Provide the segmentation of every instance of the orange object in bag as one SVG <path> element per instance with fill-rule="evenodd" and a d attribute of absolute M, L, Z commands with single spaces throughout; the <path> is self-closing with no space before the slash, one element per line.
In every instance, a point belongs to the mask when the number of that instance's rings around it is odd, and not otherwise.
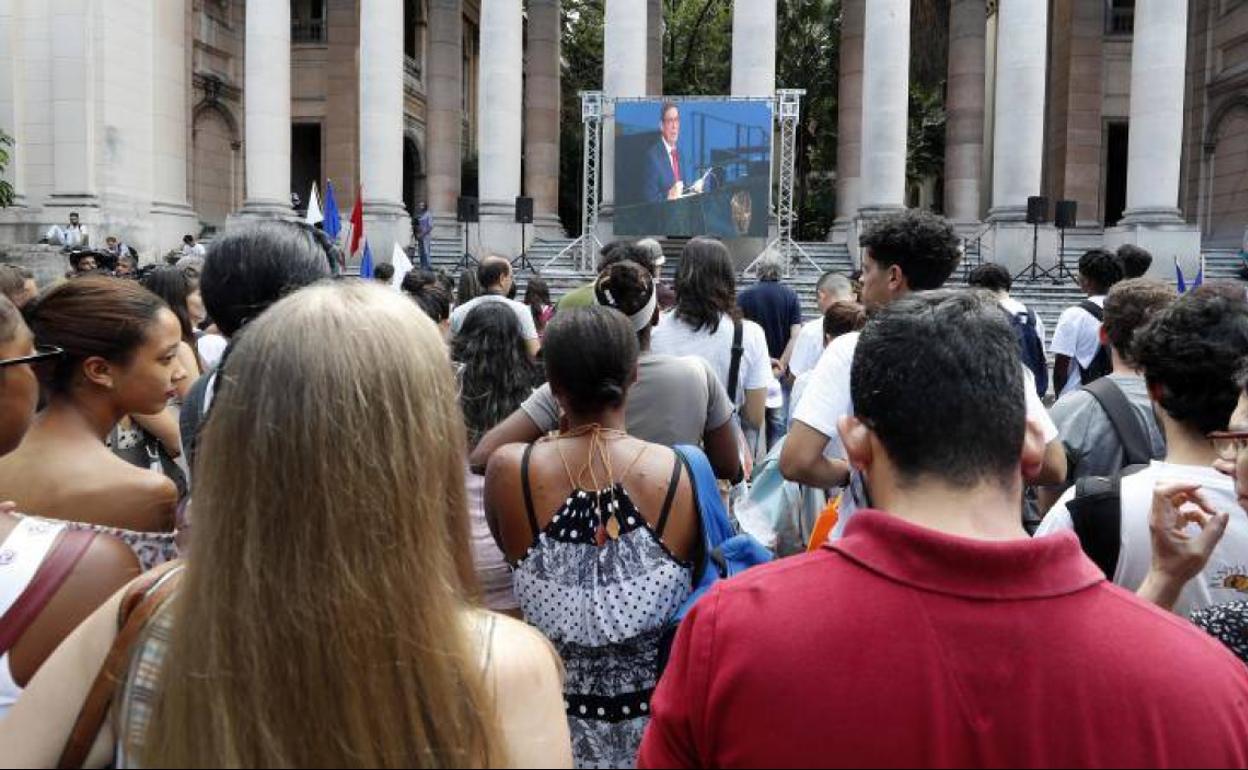
<path fill-rule="evenodd" d="M 807 552 L 812 552 L 817 550 L 825 544 L 839 520 L 840 495 L 830 500 L 817 519 L 808 544 Z"/>

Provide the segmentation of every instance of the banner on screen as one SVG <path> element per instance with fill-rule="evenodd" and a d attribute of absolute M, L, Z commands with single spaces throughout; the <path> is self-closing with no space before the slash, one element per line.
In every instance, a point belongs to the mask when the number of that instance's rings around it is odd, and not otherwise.
<path fill-rule="evenodd" d="M 707 235 L 723 238 L 766 237 L 771 188 L 772 102 L 766 101 L 684 100 L 617 101 L 615 112 L 615 211 L 614 232 L 618 235 L 692 236 Z"/>

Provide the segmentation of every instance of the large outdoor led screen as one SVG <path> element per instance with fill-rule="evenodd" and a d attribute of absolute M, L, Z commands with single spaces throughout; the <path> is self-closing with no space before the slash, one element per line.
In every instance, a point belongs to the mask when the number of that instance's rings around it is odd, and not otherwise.
<path fill-rule="evenodd" d="M 772 105 L 771 101 L 685 100 L 619 101 L 615 108 L 615 207 L 614 232 L 619 235 L 687 236 L 708 235 L 723 238 L 766 237 L 771 185 Z"/>

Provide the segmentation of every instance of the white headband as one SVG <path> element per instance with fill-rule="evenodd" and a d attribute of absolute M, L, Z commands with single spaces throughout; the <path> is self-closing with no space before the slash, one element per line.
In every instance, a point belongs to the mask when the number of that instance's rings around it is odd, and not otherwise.
<path fill-rule="evenodd" d="M 635 333 L 639 333 L 651 325 L 657 304 L 657 281 L 651 284 L 651 291 L 647 302 L 643 308 L 628 316 Z M 610 290 L 606 288 L 596 287 L 596 294 L 601 291 L 601 298 L 599 304 L 616 309 L 615 300 Z"/>

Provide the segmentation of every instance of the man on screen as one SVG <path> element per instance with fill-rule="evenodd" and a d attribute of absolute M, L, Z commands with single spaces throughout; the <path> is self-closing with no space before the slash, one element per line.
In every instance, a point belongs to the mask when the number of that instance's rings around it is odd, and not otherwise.
<path fill-rule="evenodd" d="M 686 164 L 678 144 L 680 132 L 680 114 L 678 105 L 668 100 L 661 108 L 660 139 L 647 154 L 644 172 L 643 195 L 646 202 L 659 202 L 676 199 L 685 194 L 687 174 L 695 170 L 690 163 Z M 695 193 L 703 192 L 703 180 L 698 179 L 687 188 Z"/>

